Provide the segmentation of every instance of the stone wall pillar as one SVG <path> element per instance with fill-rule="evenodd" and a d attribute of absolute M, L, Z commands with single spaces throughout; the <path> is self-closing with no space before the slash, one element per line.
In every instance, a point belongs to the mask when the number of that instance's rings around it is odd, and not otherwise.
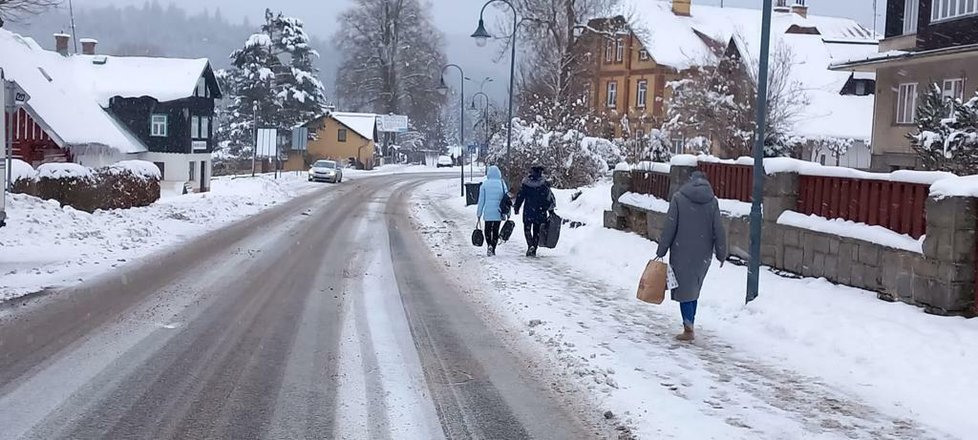
<path fill-rule="evenodd" d="M 776 173 L 765 176 L 763 187 L 762 212 L 763 221 L 761 255 L 762 263 L 776 267 L 783 267 L 784 259 L 783 230 L 776 222 L 785 211 L 796 210 L 799 196 L 799 175 L 795 173 Z"/>
<path fill-rule="evenodd" d="M 611 191 L 612 203 L 612 210 L 604 212 L 604 227 L 612 229 L 623 230 L 626 226 L 626 217 L 628 214 L 627 209 L 618 202 L 620 196 L 629 191 L 632 185 L 632 175 L 631 171 L 617 170 L 613 172 L 613 183 Z"/>
<path fill-rule="evenodd" d="M 923 305 L 931 312 L 941 314 L 967 311 L 975 306 L 976 236 L 978 229 L 978 200 L 966 197 L 950 197 L 942 199 L 928 199 L 926 207 L 927 217 L 927 231 L 923 246 L 924 258 L 914 262 L 913 269 L 911 301 Z"/>
<path fill-rule="evenodd" d="M 697 170 L 697 166 L 690 166 L 672 165 L 670 168 L 670 186 L 668 195 L 668 199 L 671 200 L 672 196 L 686 183 L 690 180 L 692 173 Z"/>

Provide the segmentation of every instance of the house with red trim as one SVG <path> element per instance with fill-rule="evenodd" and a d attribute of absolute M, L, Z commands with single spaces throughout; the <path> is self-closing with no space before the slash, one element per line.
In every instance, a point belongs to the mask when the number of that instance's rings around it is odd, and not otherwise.
<path fill-rule="evenodd" d="M 50 162 L 72 162 L 91 167 L 105 166 L 122 160 L 137 159 L 154 162 L 161 171 L 163 192 L 208 191 L 210 187 L 215 100 L 221 98 L 221 91 L 207 59 L 184 59 L 111 56 L 96 54 L 97 40 L 82 38 L 82 54 L 69 53 L 70 35 L 55 34 L 56 51 L 44 50 L 34 39 L 0 29 L 0 67 L 8 79 L 16 82 L 32 97 L 25 107 L 12 114 L 4 114 L 13 131 L 13 157 L 35 166 Z"/>

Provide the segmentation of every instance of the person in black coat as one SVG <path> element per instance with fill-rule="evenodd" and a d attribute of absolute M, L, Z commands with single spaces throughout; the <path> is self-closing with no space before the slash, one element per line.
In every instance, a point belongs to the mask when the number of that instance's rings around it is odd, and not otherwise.
<path fill-rule="evenodd" d="M 539 241 L 540 230 L 547 221 L 548 215 L 555 210 L 555 199 L 549 185 L 543 175 L 544 170 L 543 166 L 533 166 L 529 174 L 523 181 L 514 205 L 514 213 L 518 215 L 521 209 L 525 207 L 523 215 L 524 231 L 528 249 L 526 255 L 535 257 Z"/>

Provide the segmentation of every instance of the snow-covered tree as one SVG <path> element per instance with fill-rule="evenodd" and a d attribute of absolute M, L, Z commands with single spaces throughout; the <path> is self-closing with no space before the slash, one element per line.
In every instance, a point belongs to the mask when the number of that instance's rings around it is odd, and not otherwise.
<path fill-rule="evenodd" d="M 744 58 L 734 50 L 718 54 L 718 62 L 704 61 L 686 73 L 686 78 L 668 83 L 673 92 L 668 104 L 667 121 L 662 128 L 672 133 L 680 133 L 687 137 L 704 136 L 711 140 L 721 156 L 734 157 L 750 155 L 754 145 L 758 64 L 748 55 Z M 780 41 L 771 53 L 767 98 L 768 112 L 765 131 L 764 154 L 768 157 L 796 155 L 800 144 L 792 134 L 800 114 L 808 103 L 808 98 L 801 84 L 791 76 L 796 63 L 789 46 Z"/>
<path fill-rule="evenodd" d="M 319 55 L 308 45 L 309 39 L 300 20 L 266 10 L 265 21 L 260 32 L 249 37 L 242 48 L 231 54 L 232 64 L 230 87 L 235 94 L 231 95 L 229 138 L 233 144 L 248 144 L 254 141 L 254 107 L 257 102 L 257 117 L 259 126 L 283 129 L 289 129 L 309 121 L 322 112 L 326 102 L 323 84 L 318 80 L 318 71 L 313 65 L 313 58 Z"/>
<path fill-rule="evenodd" d="M 811 145 L 813 155 L 812 160 L 814 161 L 820 154 L 825 153 L 836 161 L 830 165 L 838 165 L 842 156 L 844 156 L 854 144 L 855 140 L 851 138 L 829 137 L 808 137 L 803 140 Z"/>
<path fill-rule="evenodd" d="M 622 159 L 627 162 L 633 164 L 641 161 L 668 162 L 671 157 L 670 145 L 670 141 L 666 133 L 658 129 L 652 129 L 648 133 L 628 139 L 624 139 L 620 141 L 621 147 Z"/>
<path fill-rule="evenodd" d="M 417 0 L 355 0 L 353 6 L 340 15 L 341 26 L 335 37 L 343 58 L 337 77 L 337 93 L 340 104 L 344 109 L 385 114 L 391 113 L 407 115 L 416 129 L 427 138 L 434 139 L 439 137 L 439 113 L 445 99 L 433 88 L 446 62 L 442 33 L 432 23 L 430 4 Z"/>
<path fill-rule="evenodd" d="M 925 169 L 948 171 L 961 175 L 969 175 L 978 174 L 978 92 L 966 101 L 945 96 L 938 84 L 933 84 L 923 96 L 916 113 L 916 130 L 908 135 L 912 147 L 921 159 Z"/>

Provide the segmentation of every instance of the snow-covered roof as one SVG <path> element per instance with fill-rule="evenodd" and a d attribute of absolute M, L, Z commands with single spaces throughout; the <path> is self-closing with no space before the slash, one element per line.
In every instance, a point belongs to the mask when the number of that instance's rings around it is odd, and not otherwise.
<path fill-rule="evenodd" d="M 746 40 L 759 41 L 762 17 L 761 9 L 753 9 L 710 6 L 692 3 L 689 17 L 672 13 L 672 0 L 623 0 L 621 14 L 629 20 L 630 25 L 649 54 L 657 63 L 681 70 L 714 60 L 715 56 L 703 36 L 723 45 L 737 34 Z M 803 29 L 817 29 L 822 39 L 833 41 L 877 41 L 875 34 L 852 19 L 810 15 L 806 17 L 790 12 L 772 12 L 772 34 L 782 34 L 793 26 Z"/>
<path fill-rule="evenodd" d="M 794 135 L 840 137 L 869 140 L 872 128 L 873 96 L 846 96 L 839 94 L 850 76 L 849 72 L 829 71 L 831 64 L 862 56 L 868 56 L 878 51 L 878 36 L 852 19 L 809 15 L 805 17 L 793 12 L 772 12 L 772 54 L 778 44 L 789 47 L 795 63 L 791 71 L 792 79 L 800 83 L 809 96 L 810 105 L 805 108 Z M 710 44 L 726 47 L 732 41 L 743 57 L 756 60 L 759 54 L 762 10 L 708 6 L 693 3 L 689 16 L 674 15 L 670 0 L 625 0 L 623 15 L 628 18 L 634 31 L 652 58 L 658 63 L 680 70 L 717 61 L 715 53 L 703 36 L 713 40 Z"/>
<path fill-rule="evenodd" d="M 372 141 L 375 141 L 374 135 L 376 124 L 377 115 L 370 113 L 333 112 L 329 115 L 361 136 Z"/>
<path fill-rule="evenodd" d="M 109 148 L 124 153 L 138 153 L 147 151 L 146 146 L 118 121 L 105 111 L 112 97 L 136 97 L 149 96 L 164 102 L 192 96 L 199 79 L 209 66 L 206 58 L 197 60 L 91 55 L 62 56 L 56 52 L 45 50 L 32 39 L 0 29 L 0 65 L 8 79 L 15 80 L 31 97 L 26 108 L 60 146 L 71 148 Z"/>
<path fill-rule="evenodd" d="M 126 130 L 98 104 L 90 88 L 78 87 L 70 59 L 53 52 L 43 50 L 34 40 L 0 29 L 0 66 L 8 79 L 15 81 L 31 96 L 26 108 L 32 115 L 49 133 L 56 142 L 63 147 L 105 147 L 124 153 L 137 153 L 147 151 L 145 145 Z"/>

